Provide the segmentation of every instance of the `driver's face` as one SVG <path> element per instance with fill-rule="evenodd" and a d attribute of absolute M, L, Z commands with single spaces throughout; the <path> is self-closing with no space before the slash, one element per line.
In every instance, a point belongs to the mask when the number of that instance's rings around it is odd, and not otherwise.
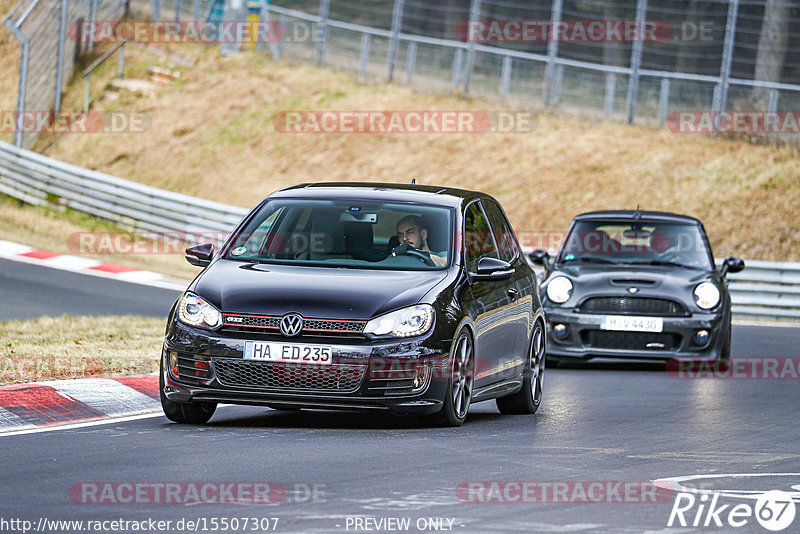
<path fill-rule="evenodd" d="M 408 244 L 419 250 L 423 250 L 425 247 L 425 241 L 427 237 L 427 229 L 420 230 L 413 222 L 401 222 L 397 227 L 397 236 L 400 244 Z"/>

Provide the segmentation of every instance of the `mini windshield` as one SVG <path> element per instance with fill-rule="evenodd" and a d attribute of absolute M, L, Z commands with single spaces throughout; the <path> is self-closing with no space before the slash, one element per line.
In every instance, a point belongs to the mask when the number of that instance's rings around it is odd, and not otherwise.
<path fill-rule="evenodd" d="M 453 229 L 453 211 L 448 208 L 411 204 L 354 200 L 335 200 L 274 199 L 267 202 L 240 232 L 235 235 L 225 257 L 232 260 L 252 262 L 335 267 L 400 270 L 421 270 L 446 268 L 450 264 Z"/>
<path fill-rule="evenodd" d="M 641 221 L 631 223 L 608 221 L 581 221 L 574 225 L 561 249 L 557 262 L 571 264 L 646 265 L 683 267 L 692 269 L 713 270 L 706 241 L 698 226 L 694 224 L 688 224 Z"/>

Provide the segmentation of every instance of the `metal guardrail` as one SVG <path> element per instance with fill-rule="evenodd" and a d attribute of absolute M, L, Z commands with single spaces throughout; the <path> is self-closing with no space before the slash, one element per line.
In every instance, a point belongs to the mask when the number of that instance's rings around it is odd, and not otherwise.
<path fill-rule="evenodd" d="M 128 228 L 162 234 L 185 233 L 195 235 L 210 234 L 213 241 L 228 233 L 238 223 L 248 210 L 156 188 L 83 168 L 0 142 L 0 192 L 35 205 L 52 204 L 54 200 L 61 205 L 111 221 Z M 800 321 L 800 263 L 790 263 L 747 260 L 744 272 L 729 275 L 734 314 L 736 318 Z"/>

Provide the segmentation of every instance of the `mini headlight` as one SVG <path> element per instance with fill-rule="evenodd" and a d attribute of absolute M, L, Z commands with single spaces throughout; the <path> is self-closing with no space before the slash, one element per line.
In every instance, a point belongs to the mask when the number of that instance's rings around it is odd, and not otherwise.
<path fill-rule="evenodd" d="M 364 333 L 376 336 L 399 337 L 408 337 L 421 335 L 428 331 L 432 327 L 434 320 L 434 311 L 431 305 L 425 304 L 420 304 L 397 310 L 375 318 L 369 321 L 364 329 Z"/>
<path fill-rule="evenodd" d="M 212 329 L 220 325 L 222 321 L 221 313 L 213 306 L 193 293 L 187 292 L 181 299 L 178 308 L 178 317 L 184 323 L 193 326 Z"/>
<path fill-rule="evenodd" d="M 567 278 L 563 276 L 557 276 L 548 283 L 546 292 L 548 297 L 552 302 L 560 304 L 565 302 L 570 298 L 573 288 L 572 282 Z"/>
<path fill-rule="evenodd" d="M 719 289 L 712 283 L 708 282 L 703 282 L 696 287 L 694 291 L 695 300 L 698 306 L 703 309 L 710 309 L 714 307 L 719 303 L 720 297 Z"/>

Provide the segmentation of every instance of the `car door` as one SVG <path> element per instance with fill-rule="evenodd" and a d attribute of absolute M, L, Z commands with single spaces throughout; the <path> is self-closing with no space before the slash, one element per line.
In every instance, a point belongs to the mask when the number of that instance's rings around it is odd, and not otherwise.
<path fill-rule="evenodd" d="M 495 281 L 477 280 L 470 276 L 471 284 L 469 289 L 471 296 L 469 313 L 475 322 L 476 347 L 475 386 L 479 388 L 501 380 L 509 376 L 507 366 L 514 356 L 516 341 L 516 327 L 512 306 L 513 301 L 508 292 L 510 288 L 506 280 Z M 474 201 L 465 209 L 465 254 L 467 273 L 476 273 L 478 261 L 484 257 L 501 258 L 491 227 L 479 201 Z"/>
<path fill-rule="evenodd" d="M 492 199 L 481 199 L 481 204 L 488 219 L 498 250 L 500 259 L 509 263 L 514 270 L 514 274 L 506 281 L 506 296 L 508 300 L 504 307 L 508 310 L 506 314 L 509 320 L 514 326 L 515 348 L 506 361 L 500 363 L 502 368 L 509 371 L 506 375 L 517 375 L 521 373 L 528 347 L 528 341 L 533 319 L 533 304 L 535 288 L 532 283 L 532 272 L 523 258 L 515 235 L 507 219 L 499 205 Z"/>

